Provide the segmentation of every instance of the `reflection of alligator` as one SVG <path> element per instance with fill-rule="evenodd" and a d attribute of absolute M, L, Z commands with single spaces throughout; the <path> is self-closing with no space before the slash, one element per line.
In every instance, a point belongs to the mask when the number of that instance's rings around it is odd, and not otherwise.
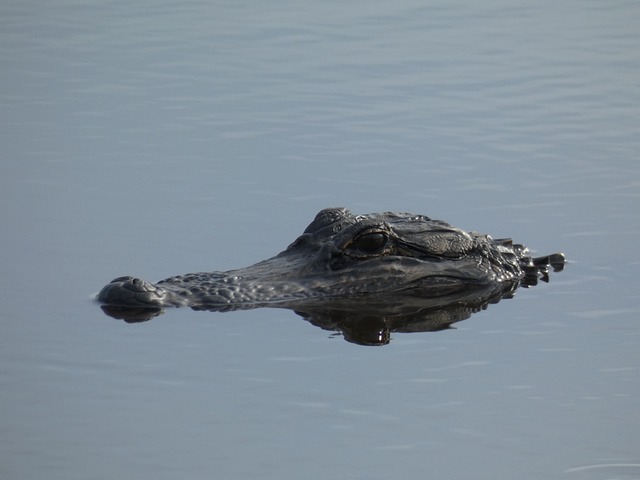
<path fill-rule="evenodd" d="M 271 306 L 295 309 L 296 313 L 312 324 L 325 330 L 339 332 L 349 342 L 364 345 L 383 345 L 389 343 L 391 331 L 404 333 L 438 331 L 450 328 L 451 324 L 467 319 L 473 314 L 484 309 L 490 304 L 512 296 L 517 284 L 512 283 L 510 288 L 504 289 L 493 286 L 475 286 L 463 291 L 436 297 L 405 296 L 397 293 L 375 295 L 375 298 L 360 297 L 353 299 L 329 299 L 317 301 L 275 304 Z M 103 305 L 103 310 L 112 317 L 125 320 L 128 324 L 147 321 L 164 312 L 163 308 L 140 308 Z M 204 310 L 219 311 L 221 307 L 214 305 L 209 307 L 195 309 Z"/>
<path fill-rule="evenodd" d="M 489 304 L 498 302 L 503 298 L 510 298 L 513 294 L 513 290 L 503 290 L 490 287 L 474 287 L 464 291 L 433 298 L 383 296 L 372 302 L 333 302 L 328 305 L 305 306 L 301 310 L 296 309 L 296 313 L 314 325 L 326 330 L 340 332 L 347 341 L 363 345 L 383 345 L 389 342 L 391 332 L 413 333 L 418 332 L 438 331 L 451 328 L 451 324 L 467 319 L 473 314 L 486 308 Z"/>
<path fill-rule="evenodd" d="M 460 308 L 446 324 L 471 315 L 461 315 L 512 294 L 519 285 L 532 286 L 540 280 L 547 281 L 549 266 L 558 271 L 564 267 L 564 255 L 556 254 L 535 258 L 527 255 L 527 249 L 506 239 L 496 239 L 473 232 L 467 233 L 444 222 L 417 215 L 401 213 L 385 213 L 354 216 L 344 208 L 323 209 L 304 232 L 287 249 L 276 256 L 246 268 L 224 272 L 194 273 L 167 278 L 154 284 L 132 277 L 119 277 L 104 287 L 96 297 L 110 313 L 123 318 L 143 320 L 157 315 L 162 307 L 187 306 L 197 310 L 223 311 L 264 307 L 293 308 L 313 323 L 329 328 L 320 312 L 340 311 L 350 318 L 375 304 L 379 319 L 387 316 L 381 311 L 391 309 L 390 315 L 407 316 L 399 310 L 417 305 L 420 312 L 446 307 L 451 310 L 451 301 Z M 386 326 L 391 329 L 408 328 L 403 320 Z"/>

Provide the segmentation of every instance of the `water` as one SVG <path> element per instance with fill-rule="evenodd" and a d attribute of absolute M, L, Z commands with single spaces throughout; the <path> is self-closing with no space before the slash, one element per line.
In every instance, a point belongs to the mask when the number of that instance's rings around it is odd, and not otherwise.
<path fill-rule="evenodd" d="M 0 146 L 2 346 L 0 356 L 0 474 L 4 479 L 145 478 L 489 478 L 602 479 L 640 478 L 638 247 L 639 222 L 640 8 L 636 2 L 357 2 L 116 2 L 61 2 L 5 2 L 0 8 Z M 443 333 L 394 334 L 388 347 L 358 347 L 284 310 L 259 310 L 221 314 L 175 310 L 147 323 L 131 325 L 107 318 L 90 297 L 111 278 L 130 273 L 154 280 L 178 273 L 245 266 L 279 252 L 300 233 L 320 208 L 345 205 L 355 212 L 398 210 L 426 214 L 469 230 L 514 237 L 542 254 L 563 249 L 572 263 L 549 284 L 523 291 Z"/>

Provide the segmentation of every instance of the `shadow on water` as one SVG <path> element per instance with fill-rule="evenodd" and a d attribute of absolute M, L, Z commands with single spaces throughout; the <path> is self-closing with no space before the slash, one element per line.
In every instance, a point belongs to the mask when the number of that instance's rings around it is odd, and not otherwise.
<path fill-rule="evenodd" d="M 566 262 L 562 253 L 532 258 L 525 247 L 506 239 L 496 239 L 474 232 L 468 233 L 444 222 L 419 215 L 387 212 L 379 214 L 354 215 L 345 208 L 323 209 L 300 236 L 284 251 L 274 257 L 245 268 L 226 272 L 195 273 L 171 277 L 154 284 L 131 276 L 116 278 L 102 289 L 97 297 L 107 315 L 133 323 L 148 321 L 164 312 L 164 307 L 187 306 L 195 310 L 219 312 L 270 307 L 290 309 L 317 327 L 341 333 L 347 341 L 362 345 L 383 345 L 389 343 L 391 332 L 423 332 L 443 330 L 504 298 L 511 298 L 519 287 L 530 287 L 549 280 L 549 268 L 561 272 Z"/>

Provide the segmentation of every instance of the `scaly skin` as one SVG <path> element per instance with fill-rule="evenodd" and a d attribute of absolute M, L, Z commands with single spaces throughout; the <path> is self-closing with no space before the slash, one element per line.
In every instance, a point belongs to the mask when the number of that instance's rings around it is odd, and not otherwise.
<path fill-rule="evenodd" d="M 525 246 L 512 243 L 509 239 L 493 239 L 489 236 L 461 230 L 441 221 L 419 215 L 391 212 L 362 215 L 354 215 L 341 207 L 321 210 L 304 232 L 285 250 L 276 256 L 248 267 L 224 272 L 194 273 L 167 278 L 154 284 L 134 277 L 119 277 L 104 287 L 98 295 L 97 300 L 107 306 L 141 308 L 157 308 L 180 306 L 219 311 L 270 306 L 292 307 L 332 299 L 338 301 L 360 300 L 393 294 L 408 297 L 438 297 L 462 292 L 468 289 L 489 287 L 502 292 L 514 291 L 519 285 L 532 286 L 539 280 L 547 281 L 549 266 L 558 271 L 564 267 L 564 256 L 559 253 L 537 258 L 530 257 Z"/>

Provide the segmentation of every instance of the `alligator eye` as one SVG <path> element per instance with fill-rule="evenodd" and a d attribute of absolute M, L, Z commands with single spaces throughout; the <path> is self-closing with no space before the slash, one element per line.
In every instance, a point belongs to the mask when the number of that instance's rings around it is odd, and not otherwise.
<path fill-rule="evenodd" d="M 374 254 L 379 253 L 387 246 L 388 238 L 388 234 L 381 232 L 370 232 L 361 235 L 356 238 L 352 245 L 365 254 Z"/>

